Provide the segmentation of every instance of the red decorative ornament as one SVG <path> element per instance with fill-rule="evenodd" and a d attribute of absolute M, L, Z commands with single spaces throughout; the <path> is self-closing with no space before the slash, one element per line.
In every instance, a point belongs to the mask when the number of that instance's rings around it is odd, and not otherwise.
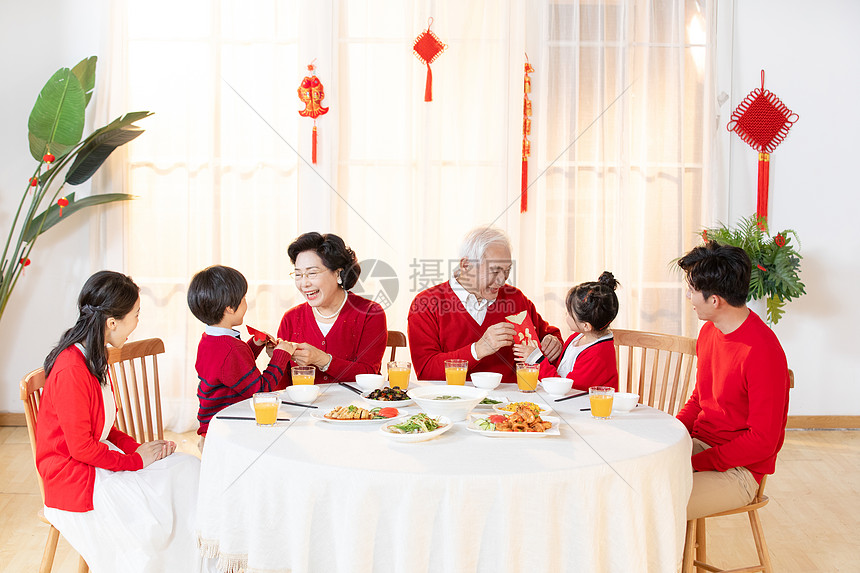
<path fill-rule="evenodd" d="M 774 239 L 775 244 L 779 247 L 784 247 L 786 243 L 786 240 L 784 236 L 780 234 L 777 234 Z"/>
<path fill-rule="evenodd" d="M 67 198 L 66 197 L 62 197 L 57 200 L 57 203 L 59 207 L 59 216 L 62 217 L 62 212 L 64 207 L 68 206 L 69 202 Z"/>
<path fill-rule="evenodd" d="M 760 264 L 756 264 L 757 268 L 764 272 L 767 272 L 767 269 Z"/>
<path fill-rule="evenodd" d="M 49 152 L 43 156 L 43 160 L 44 162 L 49 164 L 55 161 L 55 156 Z"/>
<path fill-rule="evenodd" d="M 531 80 L 529 74 L 534 72 L 534 68 L 529 63 L 527 53 L 524 67 L 524 91 L 523 114 L 522 166 L 521 189 L 521 204 L 520 209 L 522 213 L 526 212 L 528 207 L 528 158 L 530 155 L 530 142 L 528 138 L 531 132 L 531 123 L 532 107 L 529 95 L 531 91 Z"/>
<path fill-rule="evenodd" d="M 701 234 L 703 241 L 706 242 L 708 241 L 707 230 L 703 230 Z"/>
<path fill-rule="evenodd" d="M 38 178 L 34 177 L 32 177 L 29 179 L 29 183 L 31 187 L 34 187 L 38 185 Z"/>
<path fill-rule="evenodd" d="M 789 130 L 800 116 L 792 112 L 771 92 L 764 89 L 764 69 L 761 74 L 761 88 L 753 90 L 733 112 L 727 130 L 735 132 L 748 144 L 759 153 L 759 161 L 757 195 L 757 217 L 766 220 L 768 207 L 769 167 L 770 153 L 785 139 Z"/>
<path fill-rule="evenodd" d="M 307 68 L 311 75 L 304 77 L 298 90 L 298 97 L 305 104 L 305 108 L 297 113 L 304 117 L 311 117 L 314 121 L 312 135 L 312 163 L 317 164 L 317 152 L 318 140 L 316 120 L 320 116 L 326 114 L 330 109 L 326 107 L 322 107 L 322 101 L 325 97 L 324 88 L 322 84 L 315 73 L 315 67 L 312 62 Z"/>
<path fill-rule="evenodd" d="M 22 266 L 25 267 L 30 265 L 31 264 L 31 260 L 28 258 L 26 258 L 22 257 L 19 261 Z"/>
<path fill-rule="evenodd" d="M 428 28 L 417 36 L 413 44 L 413 53 L 419 60 L 427 66 L 424 101 L 428 102 L 432 101 L 432 72 L 430 66 L 447 47 L 430 29 L 434 19 L 431 16 L 428 20 Z"/>

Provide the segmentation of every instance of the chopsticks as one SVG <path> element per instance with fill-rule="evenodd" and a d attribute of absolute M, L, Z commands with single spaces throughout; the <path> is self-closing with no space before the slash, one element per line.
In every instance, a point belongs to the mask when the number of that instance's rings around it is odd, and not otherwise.
<path fill-rule="evenodd" d="M 348 389 L 357 394 L 361 395 L 363 391 L 343 382 L 339 382 L 338 384 Z"/>
<path fill-rule="evenodd" d="M 560 402 L 575 398 L 582 396 L 588 395 L 588 392 L 582 392 L 577 394 L 560 398 L 555 400 L 555 402 Z"/>
<path fill-rule="evenodd" d="M 256 417 L 244 416 L 216 416 L 217 419 L 226 420 L 256 420 Z M 290 421 L 290 418 L 277 418 L 277 421 Z"/>
<path fill-rule="evenodd" d="M 307 408 L 311 408 L 315 409 L 319 407 L 313 405 L 294 402 L 283 400 L 281 400 L 281 404 L 302 407 Z"/>

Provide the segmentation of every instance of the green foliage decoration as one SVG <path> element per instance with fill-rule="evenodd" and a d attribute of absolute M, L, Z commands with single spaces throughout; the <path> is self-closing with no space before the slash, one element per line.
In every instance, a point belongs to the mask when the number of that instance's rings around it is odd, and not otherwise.
<path fill-rule="evenodd" d="M 39 94 L 28 119 L 28 140 L 30 153 L 38 163 L 32 176 L 28 181 L 9 231 L 0 262 L 0 318 L 4 312 L 10 296 L 25 267 L 30 264 L 30 254 L 38 237 L 56 224 L 67 220 L 78 211 L 91 206 L 134 199 L 132 195 L 121 193 L 94 194 L 80 199 L 75 199 L 75 193 L 61 194 L 66 185 L 80 185 L 92 177 L 114 150 L 138 137 L 144 131 L 133 123 L 152 114 L 147 111 L 131 112 L 94 131 L 82 140 L 85 118 L 85 112 L 94 92 L 97 58 L 93 56 L 83 60 L 72 68 L 62 68 L 52 75 Z"/>
<path fill-rule="evenodd" d="M 794 243 L 800 246 L 800 241 L 795 231 L 791 229 L 784 230 L 773 236 L 769 236 L 766 219 L 752 215 L 739 221 L 734 227 L 720 226 L 703 230 L 702 235 L 703 240 L 709 240 L 742 248 L 750 257 L 752 264 L 748 301 L 759 299 L 766 299 L 766 321 L 771 324 L 777 324 L 784 314 L 784 307 L 786 303 L 806 293 L 805 286 L 799 277 L 801 256 L 795 248 Z"/>

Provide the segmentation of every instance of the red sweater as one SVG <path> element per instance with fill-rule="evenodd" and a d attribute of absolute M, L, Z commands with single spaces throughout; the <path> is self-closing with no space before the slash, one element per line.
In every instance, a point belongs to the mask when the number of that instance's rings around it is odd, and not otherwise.
<path fill-rule="evenodd" d="M 516 382 L 515 360 L 512 346 L 503 347 L 499 351 L 476 361 L 471 352 L 472 343 L 477 342 L 489 327 L 504 321 L 505 317 L 526 310 L 536 328 L 539 342 L 549 333 L 561 339 L 560 331 L 543 320 L 533 305 L 520 290 L 507 284 L 501 288 L 495 301 L 487 307 L 487 311 L 483 324 L 479 325 L 468 313 L 447 281 L 419 293 L 412 302 L 408 316 L 408 335 L 411 358 L 418 380 L 445 380 L 444 361 L 448 359 L 467 359 L 469 371 L 494 372 L 503 373 L 502 382 Z"/>
<path fill-rule="evenodd" d="M 387 324 L 384 311 L 379 304 L 349 292 L 347 301 L 327 335 L 323 336 L 310 305 L 305 302 L 285 312 L 277 333 L 277 337 L 296 343 L 305 342 L 331 355 L 332 359 L 326 372 L 316 371 L 315 384 L 345 381 L 354 381 L 356 374 L 379 373 L 387 342 Z M 281 389 L 291 384 L 291 376 L 288 371 L 280 384 Z"/>
<path fill-rule="evenodd" d="M 106 439 L 121 449 L 123 453 L 112 450 L 100 440 L 105 421 L 102 389 L 98 381 L 88 370 L 83 356 L 77 347 L 71 346 L 59 354 L 46 381 L 41 399 L 36 430 L 36 465 L 44 484 L 45 506 L 68 511 L 81 512 L 93 510 L 93 491 L 96 467 L 115 471 L 140 469 L 144 466 L 140 455 L 135 452 L 140 444 L 113 426 Z"/>
<path fill-rule="evenodd" d="M 289 359 L 289 353 L 279 349 L 274 350 L 268 366 L 262 374 L 257 368 L 256 359 L 263 347 L 254 343 L 252 338 L 245 342 L 238 338 L 228 335 L 209 335 L 204 333 L 199 344 L 195 366 L 200 380 L 197 394 L 199 402 L 198 419 L 200 425 L 197 434 L 206 435 L 210 421 L 215 414 L 228 406 L 251 397 L 254 393 L 271 391 L 275 388 L 285 372 Z"/>
<path fill-rule="evenodd" d="M 576 357 L 573 368 L 567 377 L 573 380 L 573 389 L 586 390 L 593 386 L 607 386 L 618 390 L 618 372 L 613 339 L 606 339 L 591 344 L 581 351 Z M 578 337 L 580 333 L 573 333 L 566 342 L 561 354 L 555 364 L 551 363 L 545 359 L 540 363 L 539 378 L 558 377 L 557 367 L 570 344 Z"/>
<path fill-rule="evenodd" d="M 763 475 L 773 473 L 777 454 L 783 444 L 788 410 L 789 380 L 786 356 L 773 331 L 754 313 L 750 312 L 747 318 L 737 330 L 725 335 L 709 322 L 704 325 L 697 340 L 697 380 L 694 393 L 676 417 L 686 426 L 692 437 L 700 439 L 713 447 L 691 457 L 694 471 L 723 471 L 740 466 L 746 467 L 760 483 Z"/>

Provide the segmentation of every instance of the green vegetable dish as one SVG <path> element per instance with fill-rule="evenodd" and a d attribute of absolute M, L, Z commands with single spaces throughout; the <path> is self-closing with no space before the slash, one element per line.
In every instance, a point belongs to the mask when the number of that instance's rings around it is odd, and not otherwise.
<path fill-rule="evenodd" d="M 402 423 L 389 425 L 387 428 L 389 432 L 399 434 L 405 434 L 428 433 L 445 426 L 440 423 L 438 418 L 432 418 L 423 413 L 420 413 L 412 416 Z"/>
<path fill-rule="evenodd" d="M 462 398 L 458 396 L 446 395 L 441 395 L 433 398 L 433 400 L 458 400 L 462 399 Z"/>
<path fill-rule="evenodd" d="M 486 405 L 493 405 L 502 403 L 502 401 L 493 399 L 488 397 L 488 398 L 483 399 L 479 404 Z"/>

